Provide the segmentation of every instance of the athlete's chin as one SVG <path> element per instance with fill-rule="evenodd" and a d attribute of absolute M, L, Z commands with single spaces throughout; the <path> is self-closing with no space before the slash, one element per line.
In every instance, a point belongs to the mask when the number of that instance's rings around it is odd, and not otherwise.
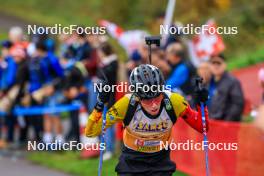
<path fill-rule="evenodd" d="M 157 115 L 159 111 L 159 109 L 154 109 L 149 112 L 151 116 L 152 115 Z"/>

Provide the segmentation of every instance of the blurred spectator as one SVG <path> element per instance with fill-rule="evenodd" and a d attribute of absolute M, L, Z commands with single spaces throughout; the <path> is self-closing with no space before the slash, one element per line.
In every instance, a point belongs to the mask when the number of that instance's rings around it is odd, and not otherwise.
<path fill-rule="evenodd" d="M 36 48 L 34 55 L 35 57 L 30 59 L 29 64 L 29 71 L 30 73 L 28 79 L 29 83 L 29 87 L 28 91 L 22 100 L 22 104 L 25 106 L 43 105 L 47 106 L 54 107 L 61 101 L 62 97 L 61 93 L 59 89 L 64 76 L 63 70 L 60 64 L 58 59 L 52 52 L 48 51 L 48 47 L 46 45 L 44 41 L 40 41 L 35 44 Z M 45 132 L 43 136 L 43 140 L 46 144 L 53 141 L 52 132 L 53 126 L 56 134 L 56 140 L 63 141 L 62 133 L 62 129 L 61 125 L 60 120 L 57 116 L 57 113 L 49 116 L 45 116 Z M 26 124 L 21 130 L 20 142 L 24 142 L 27 138 L 27 133 L 30 126 L 33 125 L 35 132 L 35 136 L 37 141 L 41 140 L 43 129 L 43 119 L 42 115 L 30 116 L 32 115 L 26 115 L 25 120 Z M 52 119 L 51 116 L 57 117 Z"/>
<path fill-rule="evenodd" d="M 2 52 L 2 57 L 0 65 L 1 72 L 0 85 L 0 97 L 2 97 L 7 90 L 13 85 L 15 74 L 16 69 L 16 65 L 14 60 L 12 56 L 10 54 L 10 48 L 13 46 L 11 42 L 9 41 L 5 41 L 3 42 L 2 43 L 2 47 L 1 54 Z"/>
<path fill-rule="evenodd" d="M 55 43 L 54 39 L 49 36 L 50 35 L 43 33 L 45 34 L 40 34 L 36 33 L 38 34 L 33 34 L 31 37 L 31 42 L 35 44 L 39 43 L 43 43 L 45 46 L 48 52 L 55 52 L 56 46 L 55 48 Z"/>
<path fill-rule="evenodd" d="M 86 38 L 86 34 L 84 33 L 82 33 L 77 35 L 77 39 L 75 44 L 78 46 L 76 53 L 75 58 L 77 61 L 81 61 L 87 59 L 89 59 L 91 57 L 91 53 L 92 49 L 90 44 L 88 42 Z"/>
<path fill-rule="evenodd" d="M 10 110 L 12 105 L 15 102 L 11 102 L 11 100 L 7 100 L 9 102 L 5 102 L 6 100 L 5 100 L 10 89 L 11 89 L 15 82 L 16 68 L 17 67 L 13 57 L 12 56 L 10 52 L 10 48 L 14 45 L 9 41 L 5 41 L 3 42 L 2 43 L 2 56 L 0 66 L 1 71 L 0 84 L 0 88 L 1 108 L 0 106 L 1 111 L 2 111 L 6 112 Z M 13 142 L 14 135 L 15 117 L 9 114 L 4 116 L 5 125 L 7 126 L 7 141 L 9 142 Z M 3 122 L 1 118 L 0 125 L 1 130 L 2 130 Z M 1 131 L 0 134 L 1 136 Z"/>
<path fill-rule="evenodd" d="M 1 110 L 2 111 L 6 113 L 5 118 L 6 125 L 7 129 L 7 142 L 12 143 L 14 142 L 14 134 L 15 126 L 17 122 L 17 118 L 16 117 L 12 112 L 13 108 L 17 105 L 20 100 L 22 96 L 23 91 L 25 87 L 25 83 L 27 74 L 27 65 L 25 60 L 26 56 L 26 53 L 23 47 L 22 47 L 18 45 L 15 47 L 11 47 L 11 49 L 7 51 L 6 52 L 5 64 L 5 68 L 2 73 L 1 77 L 2 81 L 1 83 L 7 86 L 3 89 L 1 100 L 0 102 Z"/>
<path fill-rule="evenodd" d="M 1 51 L 1 58 L 4 58 L 9 56 L 9 51 L 12 46 L 13 45 L 11 41 L 7 40 L 1 42 L 1 48 L 2 46 Z"/>
<path fill-rule="evenodd" d="M 209 97 L 210 95 L 209 104 L 209 113 L 211 118 L 219 120 L 232 121 L 241 121 L 241 116 L 243 111 L 244 105 L 244 96 L 241 87 L 240 83 L 237 79 L 227 72 L 226 67 L 225 57 L 221 54 L 210 57 L 210 68 L 213 76 L 210 82 L 209 89 Z"/>
<path fill-rule="evenodd" d="M 258 75 L 261 88 L 262 88 L 262 103 L 264 103 L 264 68 L 261 68 L 259 71 Z"/>
<path fill-rule="evenodd" d="M 83 63 L 79 61 L 72 63 L 71 62 L 71 61 L 66 59 L 64 63 L 65 75 L 63 90 L 64 95 L 66 98 L 65 103 L 69 104 L 77 100 L 83 101 L 82 102 L 86 105 L 87 103 L 87 91 L 85 87 L 85 82 L 88 75 L 88 73 Z M 74 110 L 69 112 L 70 114 L 70 123 L 71 125 L 67 135 L 66 134 L 66 138 L 68 141 L 72 140 L 80 142 L 80 132 L 79 127 L 80 129 L 79 122 L 79 110 Z"/>
<path fill-rule="evenodd" d="M 96 80 L 97 76 L 97 69 L 99 61 L 98 50 L 98 48 L 102 42 L 102 41 L 106 41 L 108 39 L 105 37 L 99 37 L 98 35 L 94 35 L 90 34 L 92 35 L 86 35 L 86 39 L 89 44 L 90 44 L 91 50 L 90 54 L 90 58 L 87 59 L 81 62 L 85 63 L 84 64 L 89 74 L 89 75 L 86 80 L 85 84 L 86 88 L 88 91 L 88 107 L 87 105 L 88 111 L 92 111 L 96 102 L 93 100 L 95 100 L 97 95 L 95 91 L 94 90 L 94 81 Z"/>
<path fill-rule="evenodd" d="M 155 65 L 156 67 L 160 68 L 163 73 L 164 76 L 167 77 L 171 70 L 171 68 L 167 61 L 165 60 L 164 51 L 158 48 L 154 48 L 152 51 L 152 60 L 151 64 Z"/>
<path fill-rule="evenodd" d="M 166 52 L 166 56 L 171 68 L 171 72 L 166 82 L 167 85 L 170 85 L 173 91 L 178 91 L 183 92 L 184 95 L 187 96 L 191 95 L 193 90 L 191 81 L 193 76 L 194 72 L 190 66 L 186 63 L 186 59 L 184 53 L 184 49 L 181 43 L 172 43 L 167 47 Z M 191 99 L 186 98 L 189 100 Z"/>
<path fill-rule="evenodd" d="M 78 41 L 77 43 L 78 35 L 77 33 L 72 33 L 74 34 L 68 35 L 63 34 L 59 36 L 59 40 L 61 45 L 60 50 L 60 54 L 62 58 L 65 58 L 69 60 L 69 59 L 76 60 L 76 59 L 77 52 L 79 45 Z"/>
<path fill-rule="evenodd" d="M 18 90 L 15 97 L 16 97 L 13 102 L 11 107 L 11 111 L 10 112 L 12 112 L 13 107 L 14 107 L 19 104 L 21 100 L 24 95 L 24 91 L 26 87 L 26 83 L 28 79 L 29 73 L 28 69 L 28 65 L 26 57 L 26 53 L 25 49 L 19 46 L 15 47 L 10 50 L 10 54 L 14 60 L 16 64 L 16 69 L 12 71 L 16 72 L 15 73 L 14 85 L 13 88 L 9 90 L 8 96 L 10 96 L 10 93 L 15 92 L 14 90 L 17 88 Z M 9 142 L 13 140 L 14 136 L 14 125 L 18 122 L 22 122 L 20 121 L 22 117 L 19 119 L 14 115 L 12 113 L 10 113 L 8 117 L 8 129 L 9 127 L 12 131 L 9 130 L 8 135 L 9 136 L 8 139 Z"/>
<path fill-rule="evenodd" d="M 98 36 L 92 35 L 87 35 L 85 39 L 87 44 L 89 44 L 89 57 L 82 61 L 84 64 L 89 74 L 89 78 L 91 79 L 92 77 L 96 76 L 97 67 L 98 63 L 98 58 L 97 47 L 99 46 L 100 42 L 98 38 Z"/>
<path fill-rule="evenodd" d="M 210 66 L 208 62 L 202 62 L 197 69 L 197 73 L 199 77 L 203 78 L 203 84 L 207 86 L 209 86 L 210 81 L 212 77 L 212 72 L 211 74 Z"/>
<path fill-rule="evenodd" d="M 65 74 L 66 76 L 64 82 L 64 95 L 66 98 L 65 102 L 67 103 L 71 103 L 77 100 L 81 101 L 85 104 L 87 104 L 87 91 L 85 87 L 84 87 L 86 79 L 88 75 L 88 73 L 83 63 L 78 61 L 65 68 Z M 74 111 L 70 111 L 70 123 L 71 125 L 68 133 L 66 137 L 68 141 L 72 140 L 80 142 L 80 137 L 79 116 L 79 110 L 72 110 Z"/>
<path fill-rule="evenodd" d="M 99 46 L 98 53 L 100 60 L 100 68 L 101 70 L 105 75 L 107 79 L 110 86 L 115 85 L 117 85 L 118 61 L 117 57 L 109 43 L 105 42 Z M 114 148 L 115 139 L 113 138 L 115 137 L 114 132 L 114 126 L 106 130 L 106 152 L 104 153 L 103 160 L 107 160 L 111 158 L 115 149 Z M 109 101 L 107 106 L 108 110 L 115 102 L 115 92 L 111 92 Z M 105 79 L 101 72 L 98 72 L 98 78 L 102 80 L 104 80 Z"/>
<path fill-rule="evenodd" d="M 12 41 L 13 47 L 23 47 L 21 48 L 25 49 L 27 48 L 29 43 L 25 40 L 23 30 L 21 27 L 15 26 L 16 27 L 11 27 L 9 31 L 9 39 L 11 43 Z"/>
<path fill-rule="evenodd" d="M 142 41 L 138 47 L 138 49 L 131 53 L 130 58 L 130 59 L 126 64 L 127 71 L 127 75 L 130 75 L 130 72 L 137 66 L 141 64 L 144 64 L 149 62 L 148 53 L 148 46 L 146 45 L 144 40 L 142 38 Z"/>
<path fill-rule="evenodd" d="M 48 47 L 47 47 L 46 43 L 40 42 L 39 41 L 36 45 L 37 56 L 41 61 L 43 67 L 44 75 L 44 86 L 47 88 L 44 101 L 44 105 L 51 107 L 55 107 L 62 102 L 63 97 L 61 93 L 61 90 L 58 89 L 62 87 L 57 83 L 62 81 L 60 80 L 63 80 L 64 74 L 63 70 L 59 62 L 59 58 L 51 52 L 50 52 Z M 53 138 L 52 131 L 54 130 L 56 135 L 55 136 L 55 140 L 58 142 L 64 142 L 64 138 L 62 135 L 62 127 L 61 122 L 59 116 L 59 114 L 50 114 L 44 116 L 44 127 L 43 142 L 45 143 L 49 143 L 53 142 Z"/>
<path fill-rule="evenodd" d="M 254 122 L 254 124 L 262 130 L 264 131 L 264 68 L 261 68 L 258 73 L 258 77 L 260 84 L 260 85 L 262 89 L 262 102 L 260 106 L 258 108 L 256 112 L 255 109 L 252 113 L 255 115 L 256 113 L 256 118 Z"/>
<path fill-rule="evenodd" d="M 259 106 L 256 118 L 254 121 L 254 124 L 259 128 L 264 131 L 264 104 L 263 103 Z"/>

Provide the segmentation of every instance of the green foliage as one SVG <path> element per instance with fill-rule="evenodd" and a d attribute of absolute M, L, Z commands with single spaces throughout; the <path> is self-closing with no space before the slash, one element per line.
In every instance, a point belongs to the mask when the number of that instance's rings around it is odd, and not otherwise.
<path fill-rule="evenodd" d="M 241 53 L 240 55 L 236 56 L 236 58 L 229 59 L 228 64 L 228 69 L 231 70 L 242 68 L 247 66 L 256 64 L 262 62 L 264 62 L 264 52 L 263 48 L 259 47 L 261 48 L 259 49 L 254 52 Z"/>
<path fill-rule="evenodd" d="M 59 23 L 63 25 L 75 24 L 92 25 L 96 25 L 99 19 L 107 19 L 116 23 L 126 29 L 146 29 L 155 35 L 159 29 L 159 24 L 157 19 L 157 15 L 165 11 L 168 0 L 127 0 L 123 1 L 117 0 L 80 0 L 76 1 L 68 0 L 47 0 L 43 1 L 39 0 L 25 0 L 21 1 L 13 0 L 0 0 L 0 7 L 1 13 L 5 13 L 19 17 L 33 23 L 48 25 Z M 240 67 L 260 61 L 262 59 L 253 53 L 255 51 L 259 52 L 264 43 L 264 1 L 256 0 L 228 0 L 186 0 L 182 1 L 176 1 L 176 6 L 174 15 L 174 19 L 183 23 L 183 24 L 192 23 L 196 26 L 203 25 L 209 18 L 214 18 L 219 26 L 238 26 L 238 35 L 223 35 L 224 41 L 226 45 L 225 55 L 230 59 L 231 64 L 230 68 Z M 116 41 L 112 40 L 111 41 L 122 60 L 126 60 L 124 50 L 118 45 Z"/>

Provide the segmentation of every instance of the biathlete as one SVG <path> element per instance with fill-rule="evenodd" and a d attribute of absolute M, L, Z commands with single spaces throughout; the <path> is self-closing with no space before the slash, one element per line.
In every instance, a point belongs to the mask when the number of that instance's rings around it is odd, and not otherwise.
<path fill-rule="evenodd" d="M 175 172 L 176 166 L 174 162 L 170 160 L 170 151 L 161 147 L 160 143 L 163 142 L 164 144 L 171 141 L 172 126 L 176 123 L 177 118 L 181 117 L 193 128 L 201 133 L 203 132 L 202 119 L 199 103 L 197 103 L 197 111 L 193 110 L 182 96 L 176 93 L 158 88 L 160 86 L 164 86 L 164 78 L 161 72 L 156 66 L 145 64 L 137 67 L 131 72 L 130 79 L 130 84 L 139 87 L 137 90 L 130 94 L 126 94 L 109 109 L 106 114 L 106 129 L 117 122 L 123 122 L 124 126 L 123 140 L 124 146 L 118 163 L 115 170 L 119 176 L 170 176 Z M 108 100 L 109 96 L 107 92 L 100 92 L 98 96 L 96 105 L 89 117 L 85 131 L 86 136 L 89 137 L 98 136 L 102 130 L 102 113 L 104 105 Z M 196 102 L 206 102 L 208 98 L 208 92 L 205 88 L 195 90 Z M 152 87 L 152 91 L 144 92 L 144 86 L 152 86 L 156 84 L 157 90 Z M 208 114 L 207 107 L 205 107 L 206 128 L 208 131 Z"/>

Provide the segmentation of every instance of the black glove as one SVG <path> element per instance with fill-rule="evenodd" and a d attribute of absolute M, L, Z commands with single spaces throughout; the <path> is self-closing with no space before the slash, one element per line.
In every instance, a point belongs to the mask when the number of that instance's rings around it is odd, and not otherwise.
<path fill-rule="evenodd" d="M 108 102 L 110 97 L 111 91 L 113 90 L 107 91 L 106 92 L 104 88 L 106 88 L 104 87 L 108 85 L 108 82 L 104 80 L 99 80 L 97 83 L 97 87 L 99 87 L 95 90 L 98 92 L 97 101 L 95 108 L 96 109 L 99 111 L 102 111 L 104 104 Z M 102 89 L 102 90 L 99 89 L 103 88 Z"/>
<path fill-rule="evenodd" d="M 207 89 L 205 88 L 200 88 L 202 89 L 196 88 L 194 92 L 194 96 L 196 104 L 200 103 L 203 102 L 201 103 L 206 103 L 206 102 L 208 99 L 209 94 Z"/>

